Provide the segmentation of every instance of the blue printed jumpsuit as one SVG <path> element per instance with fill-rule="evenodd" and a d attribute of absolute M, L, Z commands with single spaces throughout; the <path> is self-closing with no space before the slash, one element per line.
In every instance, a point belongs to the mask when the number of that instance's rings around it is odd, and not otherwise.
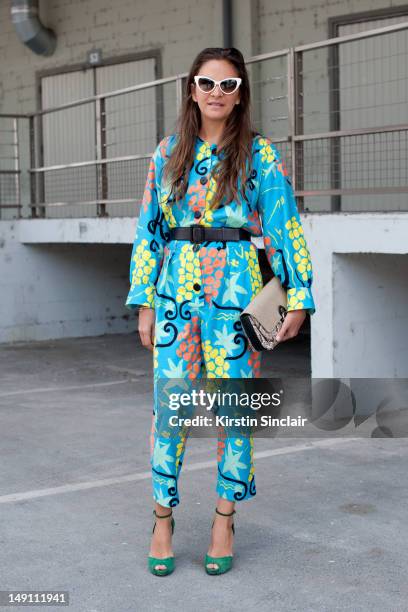
<path fill-rule="evenodd" d="M 172 507 L 179 503 L 178 480 L 182 465 L 188 432 L 183 426 L 175 437 L 162 435 L 157 425 L 160 412 L 157 384 L 159 379 L 234 378 L 249 378 L 260 376 L 260 354 L 249 346 L 239 320 L 240 313 L 263 287 L 256 245 L 249 241 L 208 241 L 199 245 L 183 240 L 167 240 L 170 227 L 198 225 L 204 226 L 244 228 L 254 236 L 263 236 L 267 259 L 273 271 L 287 291 L 288 311 L 302 309 L 311 315 L 316 311 L 311 289 L 312 281 L 312 264 L 289 177 L 277 150 L 271 140 L 258 134 L 252 138 L 252 172 L 246 180 L 247 202 L 242 196 L 238 180 L 239 201 L 226 202 L 214 211 L 210 206 L 217 184 L 211 172 L 218 160 L 217 146 L 196 137 L 194 162 L 188 178 L 188 188 L 183 201 L 167 203 L 171 184 L 163 176 L 163 168 L 177 139 L 176 133 L 162 139 L 151 158 L 130 264 L 130 288 L 126 301 L 126 308 L 148 306 L 155 309 L 155 330 L 153 364 L 155 389 L 150 442 L 150 458 L 154 499 L 163 506 Z M 219 427 L 217 453 L 218 472 L 215 490 L 220 497 L 233 501 L 248 499 L 256 495 L 252 436 L 229 438 Z"/>

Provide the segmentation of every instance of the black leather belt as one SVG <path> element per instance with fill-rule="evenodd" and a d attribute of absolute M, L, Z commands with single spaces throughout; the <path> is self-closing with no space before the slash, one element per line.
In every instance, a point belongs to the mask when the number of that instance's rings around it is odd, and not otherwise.
<path fill-rule="evenodd" d="M 187 240 L 196 244 L 208 241 L 230 241 L 251 240 L 251 234 L 243 228 L 220 227 L 222 228 L 207 227 L 199 225 L 194 225 L 192 226 L 171 228 L 169 234 L 169 240 Z"/>

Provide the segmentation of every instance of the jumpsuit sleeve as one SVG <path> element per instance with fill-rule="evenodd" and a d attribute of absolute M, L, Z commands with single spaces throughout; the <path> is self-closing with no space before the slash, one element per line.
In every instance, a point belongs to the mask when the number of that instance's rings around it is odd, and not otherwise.
<path fill-rule="evenodd" d="M 133 310 L 140 306 L 154 307 L 154 292 L 155 284 L 158 278 L 163 260 L 164 248 L 167 241 L 169 228 L 159 203 L 160 196 L 159 179 L 165 153 L 165 142 L 161 140 L 151 158 L 137 225 L 136 233 L 131 254 L 129 274 L 130 289 L 125 304 L 129 310 Z"/>
<path fill-rule="evenodd" d="M 268 261 L 275 275 L 280 279 L 282 286 L 287 292 L 287 311 L 304 309 L 311 316 L 315 311 L 315 305 L 311 289 L 313 278 L 313 270 L 310 255 L 304 234 L 292 186 L 283 162 L 277 149 L 268 138 L 260 138 L 258 142 L 260 146 L 260 181 L 258 207 L 262 222 L 265 250 Z"/>

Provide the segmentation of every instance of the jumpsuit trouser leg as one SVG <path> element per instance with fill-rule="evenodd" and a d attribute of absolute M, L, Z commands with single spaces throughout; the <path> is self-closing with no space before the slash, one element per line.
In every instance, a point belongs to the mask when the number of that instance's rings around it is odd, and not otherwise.
<path fill-rule="evenodd" d="M 153 498 L 163 506 L 172 507 L 180 502 L 178 481 L 182 466 L 189 429 L 181 426 L 175 435 L 170 435 L 159 427 L 163 399 L 161 388 L 164 379 L 230 378 L 251 378 L 260 376 L 260 353 L 249 348 L 239 320 L 240 312 L 262 288 L 262 279 L 255 246 L 250 242 L 208 242 L 198 247 L 189 242 L 173 240 L 168 244 L 155 292 L 155 308 L 156 322 L 153 358 L 154 366 L 154 401 L 150 442 Z M 216 492 L 220 497 L 233 501 L 247 500 L 256 494 L 252 435 L 228 437 L 223 427 L 219 427 L 217 445 L 217 471 Z"/>

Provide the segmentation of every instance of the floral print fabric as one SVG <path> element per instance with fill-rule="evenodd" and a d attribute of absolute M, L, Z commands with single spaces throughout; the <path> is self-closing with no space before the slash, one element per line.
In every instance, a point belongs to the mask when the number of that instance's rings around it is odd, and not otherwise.
<path fill-rule="evenodd" d="M 154 308 L 154 287 L 160 273 L 169 229 L 178 226 L 188 226 L 196 224 L 212 227 L 242 227 L 255 236 L 264 236 L 265 251 L 273 272 L 280 280 L 288 295 L 288 310 L 305 309 L 311 316 L 316 311 L 311 289 L 313 275 L 311 258 L 307 246 L 289 177 L 277 150 L 270 139 L 258 135 L 253 138 L 253 172 L 246 182 L 247 203 L 243 198 L 220 207 L 216 210 L 210 210 L 210 204 L 217 185 L 210 172 L 218 160 L 216 145 L 211 145 L 197 136 L 194 164 L 190 172 L 188 189 L 184 200 L 176 204 L 167 202 L 171 185 L 162 178 L 164 164 L 176 141 L 177 135 L 173 134 L 163 139 L 155 150 L 151 160 L 141 208 L 138 226 L 131 257 L 130 274 L 130 290 L 125 304 L 130 310 L 142 304 Z M 242 186 L 239 180 L 238 189 Z"/>
<path fill-rule="evenodd" d="M 201 377 L 235 379 L 259 377 L 260 373 L 261 354 L 250 349 L 239 319 L 243 301 L 250 301 L 262 287 L 262 278 L 255 247 L 250 241 L 234 242 L 212 242 L 195 249 L 191 242 L 174 240 L 165 246 L 162 268 L 156 285 L 154 302 L 156 319 L 153 357 L 155 393 L 151 437 L 151 456 L 153 498 L 162 505 L 174 506 L 180 502 L 178 480 L 183 460 L 188 432 L 182 427 L 170 432 L 160 426 L 167 408 L 167 398 L 163 396 L 163 379 L 179 379 L 171 384 L 186 380 L 186 384 Z M 253 457 L 253 440 L 251 435 L 230 435 L 221 425 L 218 430 L 217 455 L 218 472 L 216 490 L 218 496 L 234 501 L 249 499 L 256 494 Z"/>
<path fill-rule="evenodd" d="M 161 412 L 158 384 L 160 379 L 233 378 L 251 378 L 260 376 L 260 354 L 250 348 L 239 319 L 240 313 L 263 287 L 256 246 L 250 241 L 211 241 L 196 245 L 188 241 L 168 240 L 169 229 L 178 226 L 242 227 L 255 236 L 263 236 L 268 261 L 288 293 L 288 310 L 305 309 L 310 315 L 316 311 L 311 289 L 312 266 L 290 181 L 277 151 L 269 139 L 256 135 L 253 140 L 253 170 L 246 182 L 247 202 L 242 198 L 211 211 L 210 205 L 216 189 L 216 182 L 210 173 L 218 160 L 217 147 L 196 137 L 195 157 L 188 181 L 188 190 L 182 203 L 167 202 L 171 186 L 163 179 L 163 167 L 178 137 L 172 134 L 161 141 L 151 158 L 130 265 L 130 288 L 125 304 L 130 310 L 140 305 L 155 309 L 155 332 L 153 358 L 154 374 L 154 401 L 150 442 L 153 492 L 154 499 L 164 506 L 173 506 L 179 503 L 178 481 L 188 432 L 182 428 L 173 435 L 164 435 L 159 426 Z M 227 437 L 222 427 L 218 433 L 218 472 L 216 490 L 219 496 L 234 501 L 251 498 L 256 494 L 252 436 Z"/>

